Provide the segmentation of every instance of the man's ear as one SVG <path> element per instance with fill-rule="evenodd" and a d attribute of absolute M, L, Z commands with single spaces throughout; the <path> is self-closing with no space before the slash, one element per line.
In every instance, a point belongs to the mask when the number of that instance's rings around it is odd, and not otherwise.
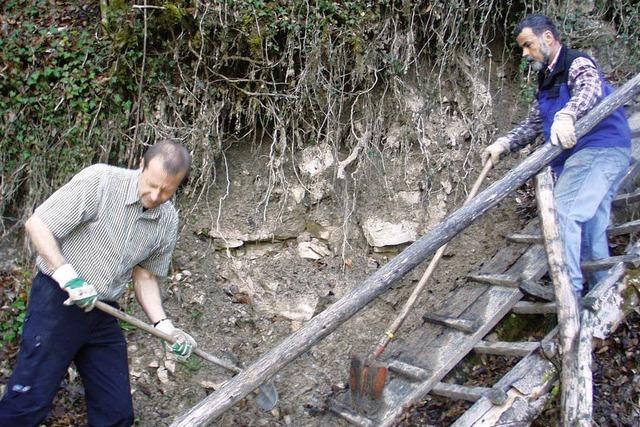
<path fill-rule="evenodd" d="M 543 34 L 543 37 L 545 41 L 548 45 L 552 45 L 556 40 L 554 35 L 553 34 L 550 30 L 546 30 Z"/>
<path fill-rule="evenodd" d="M 141 157 L 140 165 L 140 169 L 143 170 L 144 170 L 145 165 L 144 160 L 144 156 L 142 159 Z"/>

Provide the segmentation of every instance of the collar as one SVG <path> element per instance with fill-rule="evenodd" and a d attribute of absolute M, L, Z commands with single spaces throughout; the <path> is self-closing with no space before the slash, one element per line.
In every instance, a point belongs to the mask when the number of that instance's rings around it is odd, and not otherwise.
<path fill-rule="evenodd" d="M 546 69 L 539 71 L 538 76 L 538 88 L 545 88 L 551 85 L 555 79 L 557 75 L 564 73 L 566 67 L 565 60 L 567 49 L 564 45 L 561 45 L 555 57 L 551 63 Z"/>
<path fill-rule="evenodd" d="M 127 205 L 131 205 L 139 201 L 138 187 L 139 177 L 140 179 L 141 169 L 131 171 L 129 177 L 127 187 L 126 198 L 125 200 Z"/>
<path fill-rule="evenodd" d="M 555 57 L 553 59 L 547 68 L 547 73 L 548 73 L 552 72 L 557 62 L 559 57 L 560 57 L 560 53 L 563 49 L 564 48 L 563 45 L 560 45 L 560 47 L 556 53 Z"/>

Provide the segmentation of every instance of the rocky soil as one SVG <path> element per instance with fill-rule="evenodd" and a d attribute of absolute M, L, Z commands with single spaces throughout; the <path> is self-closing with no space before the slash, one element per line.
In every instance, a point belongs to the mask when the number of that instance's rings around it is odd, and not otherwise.
<path fill-rule="evenodd" d="M 406 158 L 394 160 L 408 164 L 402 174 L 385 176 L 383 181 L 358 188 L 358 198 L 347 218 L 322 174 L 298 179 L 287 175 L 288 186 L 268 186 L 267 165 L 255 161 L 269 158 L 255 146 L 253 150 L 228 149 L 229 180 L 224 170 L 217 171 L 216 184 L 196 206 L 185 202 L 187 194 L 180 201 L 183 224 L 170 278 L 163 284 L 165 305 L 175 323 L 193 334 L 201 347 L 214 355 L 247 364 L 273 347 L 393 257 L 407 243 L 371 245 L 372 238 L 393 238 L 413 232 L 421 234 L 446 211 L 460 204 L 455 195 L 441 191 L 439 210 L 420 194 L 420 167 Z M 281 398 L 278 407 L 270 412 L 260 411 L 249 397 L 217 419 L 215 425 L 308 426 L 343 425 L 324 410 L 326 399 L 346 387 L 350 353 L 367 354 L 397 312 L 424 269 L 423 265 L 272 378 Z M 126 327 L 134 403 L 139 426 L 167 426 L 179 414 L 200 401 L 229 378 L 229 373 L 195 357 L 183 364 L 166 357 L 158 340 L 141 332 Z M 420 316 L 446 302 L 447 296 L 456 290 L 466 274 L 476 268 L 503 244 L 502 235 L 519 229 L 530 210 L 522 208 L 527 196 L 522 193 L 508 199 L 452 242 L 428 288 L 400 333 L 407 334 L 421 325 Z M 598 353 L 597 412 L 600 425 L 638 425 L 637 329 L 630 320 L 625 329 Z M 72 368 L 54 404 L 47 426 L 85 425 L 81 383 Z M 423 405 L 409 410 L 401 425 L 449 425 L 466 407 L 430 397 Z M 17 257 L 15 250 L 3 257 L 2 320 L 17 310 L 9 306 L 25 288 L 20 271 L 11 260 Z M 481 380 L 509 361 L 482 360 L 465 368 Z M 12 368 L 17 347 L 9 345 L 0 349 L 0 383 L 4 383 Z M 130 293 L 121 302 L 125 310 L 146 321 Z M 392 227 L 390 236 L 366 229 L 376 219 L 379 228 Z M 262 200 L 270 200 L 266 211 L 255 208 Z M 488 180 L 493 181 L 502 172 L 499 168 Z M 553 419 L 553 408 L 544 416 Z"/>

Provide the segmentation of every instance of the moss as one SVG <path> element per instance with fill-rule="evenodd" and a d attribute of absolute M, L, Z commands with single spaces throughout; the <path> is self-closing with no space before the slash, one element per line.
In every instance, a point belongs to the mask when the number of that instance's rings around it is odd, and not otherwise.
<path fill-rule="evenodd" d="M 505 341 L 517 341 L 525 337 L 543 335 L 550 330 L 556 324 L 555 316 L 551 315 L 544 316 L 536 315 L 521 315 L 511 314 L 504 318 L 496 328 L 496 332 L 500 340 Z M 542 317 L 542 321 L 538 320 Z"/>

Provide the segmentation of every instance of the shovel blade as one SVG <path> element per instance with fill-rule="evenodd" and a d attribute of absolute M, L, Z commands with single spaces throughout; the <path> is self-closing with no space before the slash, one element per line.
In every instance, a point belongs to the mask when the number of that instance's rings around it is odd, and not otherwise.
<path fill-rule="evenodd" d="M 278 401 L 278 394 L 277 390 L 272 382 L 269 382 L 261 385 L 255 399 L 256 404 L 264 411 L 270 411 L 277 405 Z"/>
<path fill-rule="evenodd" d="M 373 360 L 369 357 L 362 357 L 352 353 L 350 367 L 350 386 L 353 406 L 366 413 L 370 413 L 377 410 L 379 405 L 387 378 L 388 370 L 386 365 L 377 361 Z"/>

